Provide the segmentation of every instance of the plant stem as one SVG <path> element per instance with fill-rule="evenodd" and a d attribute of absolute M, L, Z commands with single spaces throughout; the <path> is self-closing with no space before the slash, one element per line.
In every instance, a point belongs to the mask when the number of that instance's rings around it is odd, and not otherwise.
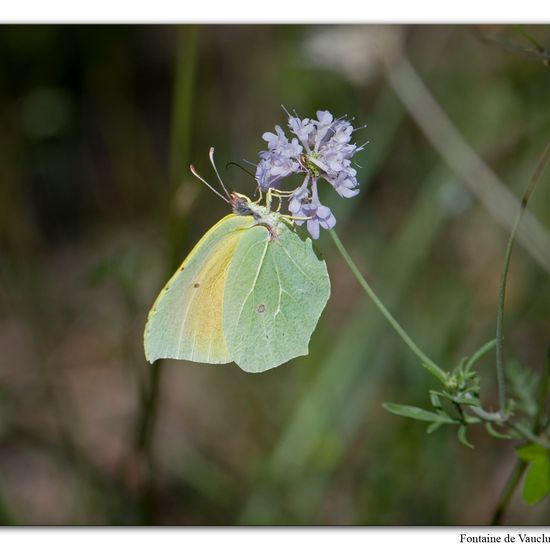
<path fill-rule="evenodd" d="M 191 142 L 191 132 L 193 117 L 193 101 L 195 81 L 198 30 L 193 26 L 185 26 L 178 30 L 178 50 L 175 67 L 172 112 L 170 184 L 167 188 L 167 199 L 165 204 L 173 201 L 174 194 L 183 177 L 188 171 Z M 152 445 L 159 400 L 159 392 L 164 364 L 158 360 L 153 366 L 146 365 L 148 370 L 142 390 L 141 410 L 136 433 L 136 449 L 143 460 L 146 473 L 139 505 L 139 517 L 142 524 L 154 524 L 154 487 L 153 454 Z M 180 263 L 181 241 L 186 232 L 187 219 L 178 215 L 174 209 L 170 209 L 167 216 L 164 210 L 162 215 L 167 227 L 167 237 L 170 244 L 167 258 L 168 274 Z"/>
<path fill-rule="evenodd" d="M 158 361 L 153 365 L 148 367 L 148 379 L 146 383 L 146 388 L 147 394 L 145 395 L 142 410 L 142 416 L 139 424 L 136 442 L 139 451 L 149 453 L 150 451 L 151 442 L 155 421 L 162 368 L 162 362 Z"/>
<path fill-rule="evenodd" d="M 143 462 L 141 463 L 144 475 L 142 491 L 140 492 L 138 506 L 138 516 L 141 524 L 153 524 L 155 519 L 154 508 L 154 487 L 153 464 L 152 442 L 158 407 L 158 400 L 162 368 L 162 362 L 158 361 L 153 365 L 148 367 L 148 375 L 145 388 L 146 393 L 143 397 L 143 403 L 141 409 L 141 416 L 138 426 L 138 431 L 136 435 L 136 448 L 140 457 Z"/>
<path fill-rule="evenodd" d="M 508 421 L 507 425 L 521 435 L 524 439 L 542 447 L 550 451 L 550 443 L 541 439 L 538 435 L 518 422 L 514 422 Z"/>
<path fill-rule="evenodd" d="M 543 424 L 542 420 L 545 415 L 545 408 L 547 405 L 548 395 L 548 391 L 550 387 L 550 346 L 547 351 L 547 352 L 545 369 L 542 380 L 539 386 L 537 398 L 537 410 L 533 424 L 533 431 L 536 433 L 540 433 L 545 427 Z"/>
<path fill-rule="evenodd" d="M 499 500 L 491 521 L 491 525 L 500 525 L 501 520 L 508 507 L 513 495 L 517 488 L 528 463 L 518 460 L 510 476 L 503 492 Z"/>
<path fill-rule="evenodd" d="M 499 403 L 499 410 L 503 415 L 506 405 L 506 387 L 503 363 L 503 326 L 505 299 L 506 285 L 508 272 L 515 235 L 521 219 L 524 207 L 522 202 L 518 216 L 514 225 L 507 244 L 502 272 L 501 273 L 498 296 L 496 334 L 496 372 L 498 389 Z"/>
<path fill-rule="evenodd" d="M 365 279 L 342 243 L 335 231 L 331 229 L 330 234 L 338 250 L 346 263 L 361 286 L 374 303 L 385 318 L 415 355 L 420 358 L 424 367 L 444 384 L 447 382 L 447 374 L 429 358 L 416 344 L 388 310 Z"/>
<path fill-rule="evenodd" d="M 550 156 L 550 144 L 547 144 L 545 150 L 540 158 L 534 173 L 522 198 L 520 209 L 514 224 L 507 244 L 503 266 L 500 279 L 498 298 L 496 332 L 496 367 L 499 401 L 499 410 L 502 415 L 505 415 L 506 401 L 506 389 L 503 362 L 503 326 L 506 286 L 507 278 L 513 246 L 518 228 L 531 195 L 535 188 L 544 167 Z"/>

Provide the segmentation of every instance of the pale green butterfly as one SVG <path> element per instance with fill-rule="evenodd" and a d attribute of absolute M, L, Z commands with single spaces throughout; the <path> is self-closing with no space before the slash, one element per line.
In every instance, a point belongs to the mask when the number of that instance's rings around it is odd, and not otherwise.
<path fill-rule="evenodd" d="M 160 293 L 148 315 L 144 336 L 145 356 L 150 363 L 160 358 L 170 358 L 215 364 L 234 362 L 246 372 L 262 372 L 280 365 L 298 356 L 307 355 L 310 338 L 330 295 L 330 283 L 325 262 L 317 254 L 309 237 L 301 237 L 294 230 L 291 218 L 271 210 L 271 192 L 267 197 L 265 207 L 238 193 L 228 193 L 215 166 L 211 147 L 210 159 L 227 198 L 213 188 L 191 167 L 193 174 L 231 205 L 234 210 L 210 229 L 196 245 Z"/>

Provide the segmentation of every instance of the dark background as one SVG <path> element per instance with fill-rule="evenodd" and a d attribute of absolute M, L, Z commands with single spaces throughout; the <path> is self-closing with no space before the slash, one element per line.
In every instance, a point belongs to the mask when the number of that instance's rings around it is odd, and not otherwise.
<path fill-rule="evenodd" d="M 249 175 L 226 162 L 257 161 L 262 133 L 287 122 L 281 104 L 305 117 L 322 108 L 369 126 L 355 135 L 358 142 L 371 141 L 357 157 L 362 193 L 346 201 L 323 189 L 323 200 L 335 210 L 339 234 L 370 281 L 422 348 L 448 369 L 494 335 L 498 281 L 508 232 L 444 159 L 454 143 L 442 141 L 434 149 L 415 121 L 417 102 L 405 106 L 392 78 L 405 55 L 462 136 L 500 179 L 500 188 L 520 197 L 550 136 L 550 70 L 536 54 L 533 40 L 549 45 L 550 27 L 407 26 L 403 27 L 227 26 L 0 26 L 0 523 L 5 524 L 280 524 L 443 525 L 488 523 L 515 461 L 514 443 L 493 440 L 481 426 L 469 432 L 475 451 L 461 446 L 452 427 L 426 436 L 424 424 L 389 415 L 380 405 L 387 400 L 427 407 L 432 380 L 368 301 L 326 236 L 318 244 L 327 259 L 333 293 L 310 344 L 310 355 L 261 375 L 248 375 L 234 366 L 207 366 L 169 361 L 156 371 L 144 362 L 142 336 L 146 314 L 162 284 L 204 232 L 227 212 L 227 206 L 187 172 L 191 161 L 208 180 L 215 181 L 207 160 L 209 146 L 216 146 L 217 160 L 229 188 L 251 195 L 255 187 Z M 540 372 L 550 335 L 548 266 L 519 244 L 512 259 L 506 314 L 506 358 Z M 545 524 L 549 516 L 548 500 L 529 508 L 516 495 L 504 521 L 515 524 Z M 550 183 L 546 174 L 529 206 L 546 230 L 550 227 Z M 497 405 L 491 355 L 482 362 L 482 397 L 489 408 Z M 413 89 L 401 80 L 401 94 Z"/>

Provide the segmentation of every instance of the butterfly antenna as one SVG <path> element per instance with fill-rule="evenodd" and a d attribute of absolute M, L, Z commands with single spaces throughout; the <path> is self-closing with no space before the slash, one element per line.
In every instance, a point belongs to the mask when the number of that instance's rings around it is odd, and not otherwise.
<path fill-rule="evenodd" d="M 233 161 L 231 161 L 226 164 L 226 168 L 233 165 L 239 168 L 250 176 L 254 179 L 256 178 L 254 174 L 250 171 L 238 163 Z M 252 165 L 252 166 L 256 166 L 255 164 L 250 162 L 245 159 L 243 159 L 245 163 L 246 162 Z"/>
<path fill-rule="evenodd" d="M 225 186 L 221 178 L 214 161 L 214 147 L 211 147 L 209 153 L 209 157 L 212 165 L 220 183 L 225 193 L 229 199 L 230 195 Z"/>
<path fill-rule="evenodd" d="M 230 203 L 229 199 L 225 196 L 223 195 L 212 186 L 203 178 L 200 176 L 193 165 L 192 166 L 191 164 L 190 169 L 193 175 L 196 177 L 203 183 L 212 191 L 217 195 L 223 200 L 228 203 Z"/>

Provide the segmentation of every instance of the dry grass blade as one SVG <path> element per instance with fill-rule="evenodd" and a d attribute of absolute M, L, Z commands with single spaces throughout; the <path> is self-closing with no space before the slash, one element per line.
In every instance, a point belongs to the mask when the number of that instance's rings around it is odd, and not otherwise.
<path fill-rule="evenodd" d="M 396 65 L 387 65 L 386 76 L 393 89 L 433 146 L 459 178 L 480 201 L 491 215 L 509 231 L 513 228 L 514 222 L 520 203 L 465 140 L 447 115 L 434 98 L 409 61 L 404 57 Z M 533 214 L 526 211 L 522 225 L 518 231 L 517 240 L 546 271 L 550 273 L 550 234 Z"/>

